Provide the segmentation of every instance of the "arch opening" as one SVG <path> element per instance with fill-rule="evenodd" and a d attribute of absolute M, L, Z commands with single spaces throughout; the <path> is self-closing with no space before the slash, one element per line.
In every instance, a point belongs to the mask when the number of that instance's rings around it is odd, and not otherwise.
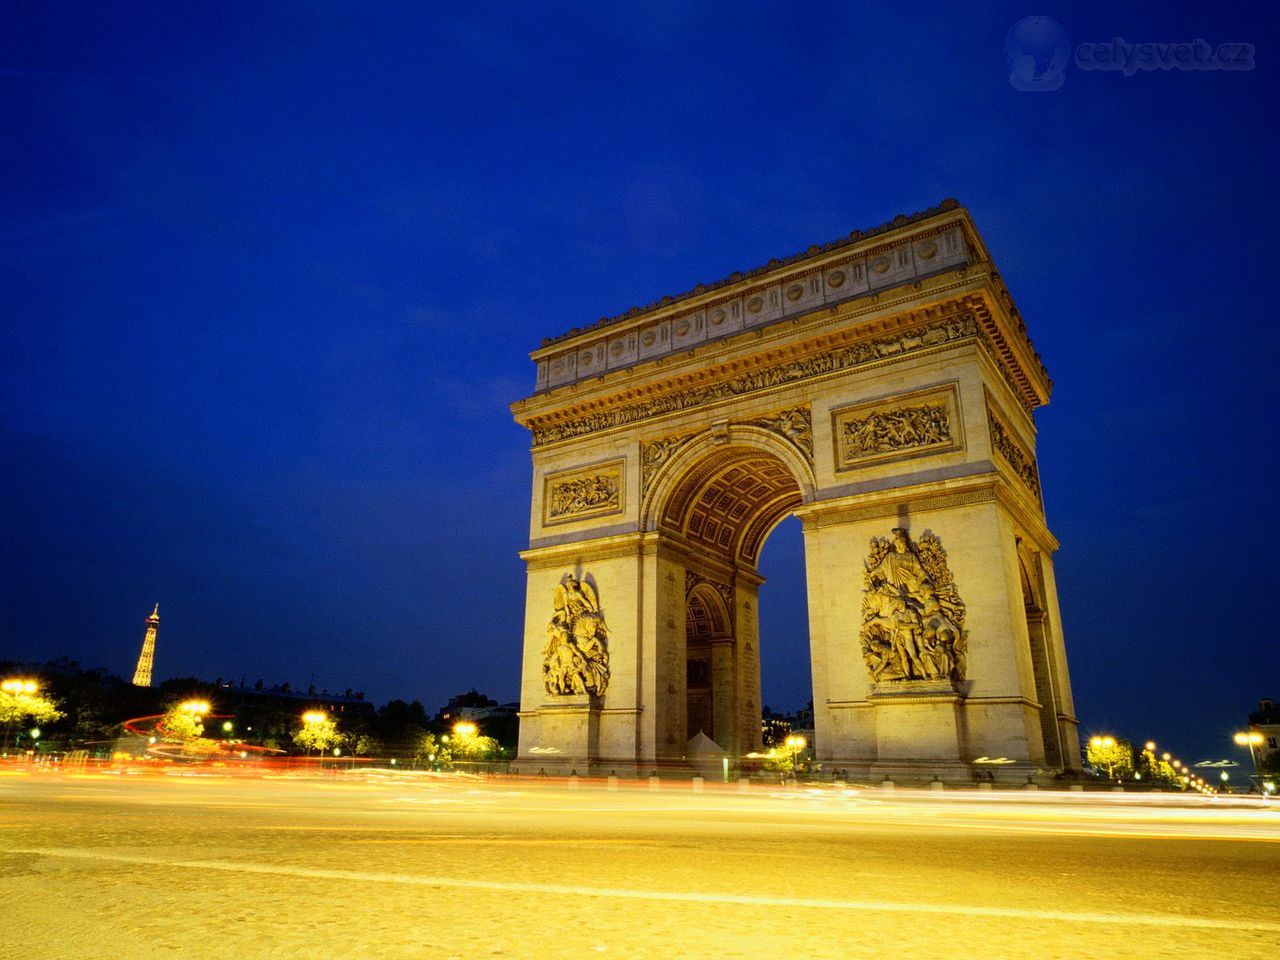
<path fill-rule="evenodd" d="M 707 748 L 697 737 L 702 733 L 728 754 L 740 755 L 761 749 L 760 636 L 758 614 L 759 589 L 763 582 L 758 570 L 761 549 L 770 532 L 804 502 L 803 483 L 783 457 L 751 444 L 722 444 L 691 458 L 663 501 L 655 504 L 657 525 L 684 555 L 686 581 L 683 636 L 685 732 L 691 747 Z"/>
<path fill-rule="evenodd" d="M 1038 573 L 1037 557 L 1020 544 L 1018 552 L 1019 571 L 1036 699 L 1040 703 L 1039 716 L 1046 763 L 1062 767 L 1064 755 L 1058 729 L 1059 698 L 1055 689 L 1053 655 L 1046 612 L 1046 601 Z"/>
<path fill-rule="evenodd" d="M 801 486 L 786 464 L 777 456 L 760 449 L 730 446 L 716 450 L 689 470 L 667 500 L 660 513 L 660 525 L 666 532 L 675 534 L 694 550 L 751 570 L 755 569 L 762 544 L 769 531 L 803 502 Z"/>

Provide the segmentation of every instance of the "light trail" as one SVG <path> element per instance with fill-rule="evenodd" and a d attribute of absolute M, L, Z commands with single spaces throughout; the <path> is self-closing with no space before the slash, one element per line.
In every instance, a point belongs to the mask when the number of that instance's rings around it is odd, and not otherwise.
<path fill-rule="evenodd" d="M 204 860 L 180 860 L 70 848 L 18 848 L 6 852 L 76 860 L 99 861 L 191 871 L 216 871 L 348 882 L 377 883 L 557 897 L 591 897 L 622 900 L 747 906 L 757 908 L 804 908 L 829 911 L 927 914 L 976 918 L 1110 925 L 1137 925 L 1154 927 L 1280 933 L 1280 924 L 1257 920 L 1111 912 L 1063 911 L 916 902 L 779 897 L 685 891 L 670 891 L 467 879 L 439 876 L 422 876 Z"/>

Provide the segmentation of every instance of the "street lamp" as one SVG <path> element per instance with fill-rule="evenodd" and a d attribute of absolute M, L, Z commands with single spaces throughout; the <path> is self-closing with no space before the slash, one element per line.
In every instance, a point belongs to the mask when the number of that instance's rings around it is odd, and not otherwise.
<path fill-rule="evenodd" d="M 478 731 L 477 725 L 468 721 L 460 721 L 452 727 L 454 735 L 461 738 L 465 738 L 475 736 Z"/>
<path fill-rule="evenodd" d="M 1248 746 L 1250 751 L 1254 774 L 1258 773 L 1255 748 L 1263 742 L 1263 738 L 1261 734 L 1256 731 L 1249 731 L 1234 734 L 1234 742 L 1240 746 Z"/>
<path fill-rule="evenodd" d="M 322 711 L 307 711 L 302 717 L 304 723 L 312 732 L 312 743 L 316 745 L 317 757 L 323 766 L 323 754 L 318 744 L 316 734 L 316 728 L 327 721 L 327 714 Z M 308 750 L 308 756 L 310 756 L 310 747 Z"/>
<path fill-rule="evenodd" d="M 805 737 L 800 735 L 789 735 L 784 742 L 786 747 L 790 749 L 792 753 L 793 767 L 793 776 L 798 780 L 799 758 L 800 753 L 804 750 L 807 745 L 807 741 Z"/>

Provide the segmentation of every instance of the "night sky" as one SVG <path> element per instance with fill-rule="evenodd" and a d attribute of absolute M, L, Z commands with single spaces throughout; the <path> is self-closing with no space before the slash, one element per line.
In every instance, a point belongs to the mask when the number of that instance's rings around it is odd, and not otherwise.
<path fill-rule="evenodd" d="M 4 557 L 0 660 L 68 657 L 130 677 L 153 603 L 162 604 L 156 674 L 361 689 L 373 700 L 418 699 L 431 708 L 473 686 L 503 701 L 517 698 L 530 489 L 529 438 L 506 407 L 533 390 L 531 351 L 546 337 L 955 197 L 970 209 L 1057 385 L 1051 404 L 1038 413 L 1039 453 L 1081 731 L 1155 738 L 1189 760 L 1238 755 L 1229 738 L 1261 697 L 1280 697 L 1275 541 L 1276 312 L 1262 282 L 1276 264 L 1276 23 L 1271 5 L 1048 6 L 751 4 L 502 5 L 7 3 L 0 32 L 0 412 Z M 1253 42 L 1254 71 L 1085 72 L 1070 64 L 1061 90 L 1025 93 L 1009 84 L 1003 49 L 1008 30 L 1029 13 L 1057 19 L 1071 40 Z M 810 699 L 801 540 L 792 518 L 766 544 L 762 619 L 765 701 L 789 710 Z"/>

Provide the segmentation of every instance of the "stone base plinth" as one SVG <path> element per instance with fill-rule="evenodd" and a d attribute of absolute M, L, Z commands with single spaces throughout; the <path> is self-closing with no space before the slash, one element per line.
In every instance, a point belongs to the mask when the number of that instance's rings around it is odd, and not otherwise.
<path fill-rule="evenodd" d="M 540 706 L 532 718 L 536 723 L 536 742 L 526 744 L 522 738 L 522 751 L 514 764 L 523 772 L 535 773 L 541 771 L 555 775 L 564 775 L 574 771 L 584 775 L 599 753 L 600 703 L 596 697 L 589 695 L 549 696 Z"/>
<path fill-rule="evenodd" d="M 867 698 L 872 705 L 877 745 L 877 758 L 882 763 L 893 763 L 897 761 L 944 761 L 958 763 L 964 754 L 959 707 L 962 697 L 951 680 L 925 680 L 876 684 Z"/>

